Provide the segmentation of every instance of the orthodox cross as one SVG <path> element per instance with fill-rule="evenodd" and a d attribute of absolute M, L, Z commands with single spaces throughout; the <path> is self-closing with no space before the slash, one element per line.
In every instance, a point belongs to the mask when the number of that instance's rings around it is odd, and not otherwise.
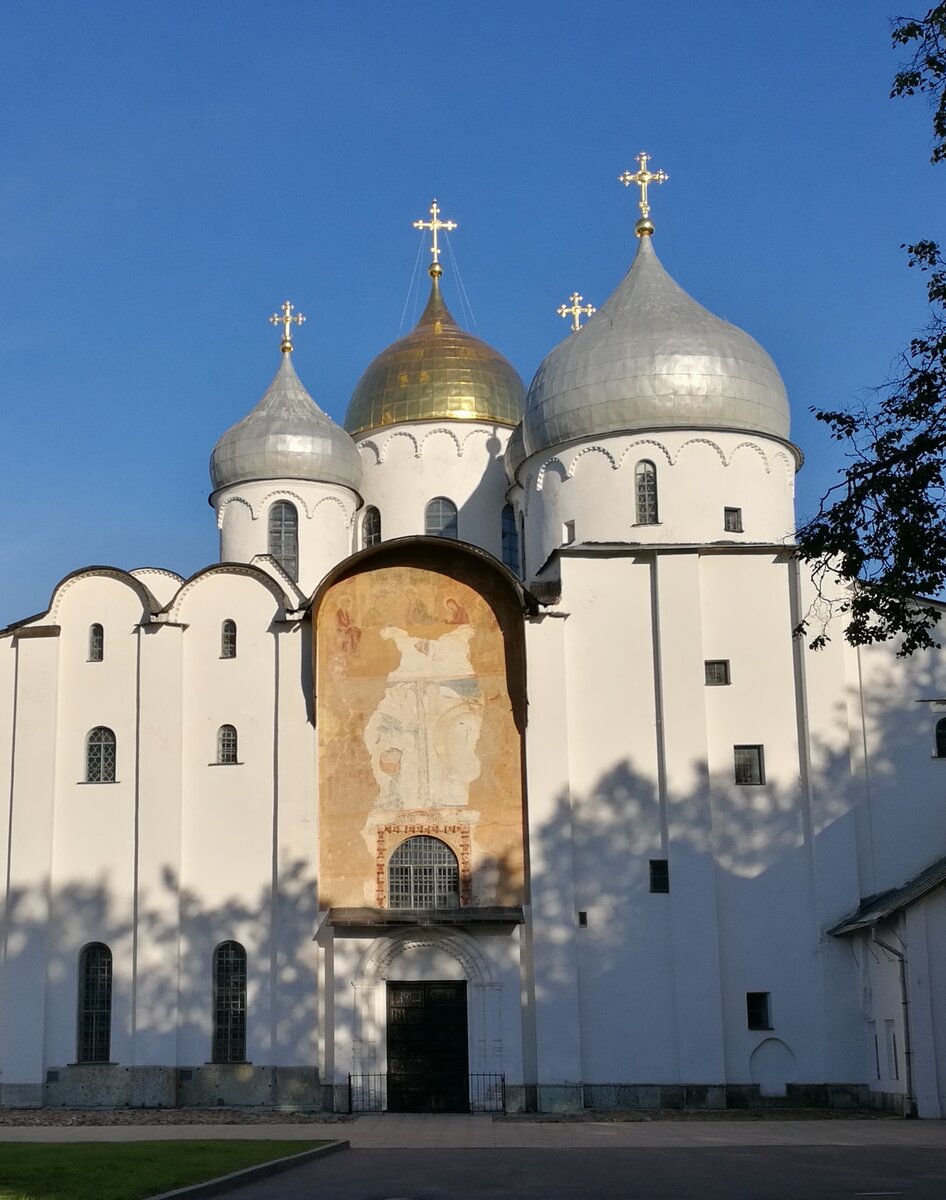
<path fill-rule="evenodd" d="M 413 223 L 414 228 L 420 230 L 429 229 L 432 233 L 432 244 L 430 248 L 433 258 L 430 274 L 434 274 L 433 268 L 438 267 L 436 274 L 440 275 L 439 264 L 440 249 L 438 241 L 438 233 L 441 229 L 449 232 L 457 228 L 457 224 L 451 220 L 445 221 L 440 221 L 440 209 L 435 198 L 430 209 L 431 221 L 418 220 Z"/>
<path fill-rule="evenodd" d="M 649 172 L 647 165 L 651 156 L 642 151 L 636 157 L 640 169 L 634 175 L 627 170 L 617 178 L 626 186 L 635 184 L 641 188 L 641 198 L 639 204 L 643 219 L 648 220 L 650 211 L 648 200 L 648 185 L 652 183 L 663 183 L 670 177 L 661 170 L 655 173 Z"/>
<path fill-rule="evenodd" d="M 282 316 L 275 312 L 269 319 L 274 326 L 283 325 L 283 332 L 281 346 L 282 352 L 287 353 L 292 351 L 293 347 L 291 335 L 291 328 L 293 324 L 300 326 L 307 318 L 301 313 L 293 314 L 293 306 L 288 300 L 281 305 Z"/>
<path fill-rule="evenodd" d="M 593 304 L 582 305 L 583 296 L 576 292 L 570 296 L 571 306 L 561 305 L 557 310 L 558 315 L 563 318 L 570 315 L 572 319 L 572 330 L 576 331 L 581 328 L 580 317 L 583 313 L 590 317 L 597 311 Z"/>

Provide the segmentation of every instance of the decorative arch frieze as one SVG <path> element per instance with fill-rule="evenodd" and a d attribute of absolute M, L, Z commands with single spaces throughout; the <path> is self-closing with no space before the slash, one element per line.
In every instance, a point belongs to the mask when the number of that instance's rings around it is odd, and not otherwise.
<path fill-rule="evenodd" d="M 279 488 L 266 493 L 258 503 L 257 516 L 261 514 L 264 506 L 270 501 L 276 498 L 290 499 L 295 501 L 302 509 L 307 519 L 311 519 L 315 506 L 311 507 L 299 493 L 291 489 L 285 488 Z M 323 496 L 316 504 L 321 502 Z"/>
<path fill-rule="evenodd" d="M 785 452 L 780 450 L 773 457 L 773 462 L 781 462 L 790 483 L 794 486 L 794 480 L 796 472 L 794 463 L 790 457 Z"/>
<path fill-rule="evenodd" d="M 674 461 L 670 452 L 663 443 L 655 439 L 643 438 L 634 441 L 625 446 L 618 460 L 618 467 L 623 466 L 626 459 L 633 454 L 636 461 L 640 454 L 641 449 L 645 447 L 653 447 L 663 455 L 668 466 L 674 466 Z"/>
<path fill-rule="evenodd" d="M 416 437 L 408 431 L 404 430 L 400 430 L 391 434 L 385 441 L 381 447 L 379 454 L 379 462 L 383 462 L 387 460 L 389 448 L 397 439 L 403 438 L 410 442 L 414 450 L 414 458 L 420 458 L 420 448 Z"/>
<path fill-rule="evenodd" d="M 677 465 L 684 450 L 691 446 L 702 445 L 710 448 L 718 457 L 721 463 L 724 467 L 728 465 L 725 454 L 719 444 L 710 438 L 700 437 L 696 437 L 688 439 L 681 444 L 672 458 L 671 465 Z"/>
<path fill-rule="evenodd" d="M 327 495 L 322 497 L 312 505 L 310 517 L 314 517 L 318 509 L 323 505 L 333 503 L 337 505 L 341 510 L 346 522 L 346 528 L 350 528 L 354 519 L 355 511 L 354 503 L 346 503 L 341 497 L 334 495 Z"/>
<path fill-rule="evenodd" d="M 751 441 L 745 440 L 736 445 L 730 453 L 728 465 L 730 465 L 740 450 L 745 449 L 751 450 L 758 454 L 762 461 L 767 475 L 771 473 L 771 467 L 767 456 L 761 446 Z"/>
<path fill-rule="evenodd" d="M 546 461 L 539 469 L 536 478 L 536 491 L 541 492 L 544 487 L 545 477 L 548 471 L 556 464 L 561 470 L 563 481 L 568 478 L 568 473 L 563 462 L 559 457 L 555 456 Z"/>
<path fill-rule="evenodd" d="M 422 456 L 424 447 L 429 440 L 436 435 L 440 434 L 444 434 L 453 442 L 458 458 L 463 456 L 464 445 L 454 431 L 444 426 L 438 426 L 427 431 L 422 438 L 420 442 L 419 456 Z"/>
<path fill-rule="evenodd" d="M 258 513 L 254 511 L 252 504 L 243 496 L 235 495 L 231 495 L 221 502 L 217 509 L 217 528 L 222 530 L 224 519 L 225 511 L 228 506 L 233 503 L 239 503 L 244 505 L 248 509 L 253 520 L 257 519 Z"/>
<path fill-rule="evenodd" d="M 168 569 L 148 567 L 134 568 L 129 574 L 136 578 L 141 579 L 145 576 L 157 576 L 175 581 L 179 584 L 185 583 L 184 577 Z"/>
<path fill-rule="evenodd" d="M 604 447 L 597 445 L 590 445 L 583 448 L 576 453 L 571 462 L 567 470 L 567 474 L 570 479 L 574 476 L 579 460 L 590 454 L 596 454 L 605 457 L 611 465 L 612 470 L 617 470 L 618 464 L 612 454 Z"/>
<path fill-rule="evenodd" d="M 372 440 L 365 440 L 357 443 L 357 447 L 363 458 L 368 459 L 373 455 L 373 463 L 370 465 L 378 465 L 381 460 L 381 452 L 377 443 Z"/>

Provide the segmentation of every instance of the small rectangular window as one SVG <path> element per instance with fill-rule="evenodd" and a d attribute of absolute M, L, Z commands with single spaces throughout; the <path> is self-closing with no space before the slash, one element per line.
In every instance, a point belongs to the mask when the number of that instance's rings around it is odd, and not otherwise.
<path fill-rule="evenodd" d="M 746 992 L 747 1027 L 751 1030 L 767 1030 L 772 1029 L 770 1009 L 770 992 Z"/>
<path fill-rule="evenodd" d="M 579 927 L 587 927 L 588 921 L 587 911 L 581 910 L 578 913 L 578 923 Z"/>
<path fill-rule="evenodd" d="M 705 674 L 705 685 L 710 686 L 726 686 L 730 684 L 730 660 L 705 660 L 704 664 Z"/>
<path fill-rule="evenodd" d="M 563 523 L 562 532 L 562 541 L 564 545 L 569 545 L 575 542 L 576 537 L 575 530 L 575 520 L 568 520 Z"/>
<path fill-rule="evenodd" d="M 885 1020 L 885 1027 L 887 1077 L 892 1080 L 899 1080 L 899 1067 L 895 1024 L 894 1020 Z"/>
<path fill-rule="evenodd" d="M 650 875 L 650 893 L 669 893 L 669 864 L 667 859 L 658 859 L 649 861 Z"/>
<path fill-rule="evenodd" d="M 729 532 L 743 532 L 742 513 L 741 508 L 729 507 L 724 507 L 724 531 Z"/>
<path fill-rule="evenodd" d="M 759 745 L 734 745 L 734 780 L 736 784 L 747 785 L 764 783 L 764 766 L 763 747 Z"/>

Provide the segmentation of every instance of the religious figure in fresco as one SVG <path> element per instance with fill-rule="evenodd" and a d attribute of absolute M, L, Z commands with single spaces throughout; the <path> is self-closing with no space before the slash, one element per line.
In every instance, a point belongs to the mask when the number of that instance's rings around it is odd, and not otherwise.
<path fill-rule="evenodd" d="M 470 784 L 479 776 L 481 768 L 477 748 L 483 717 L 483 696 L 470 660 L 470 642 L 474 632 L 470 624 L 460 624 L 436 638 L 419 638 L 392 624 L 381 629 L 381 637 L 394 643 L 400 654 L 399 664 L 388 675 L 383 697 L 367 721 L 364 737 L 379 790 L 375 808 L 402 809 L 468 805 Z"/>

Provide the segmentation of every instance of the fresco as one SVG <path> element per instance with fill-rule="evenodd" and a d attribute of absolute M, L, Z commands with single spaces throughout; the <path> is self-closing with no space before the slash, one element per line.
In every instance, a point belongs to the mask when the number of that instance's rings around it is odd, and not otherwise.
<path fill-rule="evenodd" d="M 521 733 L 510 694 L 510 640 L 518 644 L 516 624 L 522 617 L 511 606 L 492 603 L 467 579 L 418 565 L 384 565 L 347 577 L 330 588 L 320 604 L 316 630 L 316 704 L 320 759 L 321 895 L 324 905 L 385 907 L 387 858 L 403 838 L 421 833 L 439 837 L 452 848 L 460 863 L 462 904 L 520 904 L 523 889 Z M 505 631 L 495 610 L 502 607 Z"/>

